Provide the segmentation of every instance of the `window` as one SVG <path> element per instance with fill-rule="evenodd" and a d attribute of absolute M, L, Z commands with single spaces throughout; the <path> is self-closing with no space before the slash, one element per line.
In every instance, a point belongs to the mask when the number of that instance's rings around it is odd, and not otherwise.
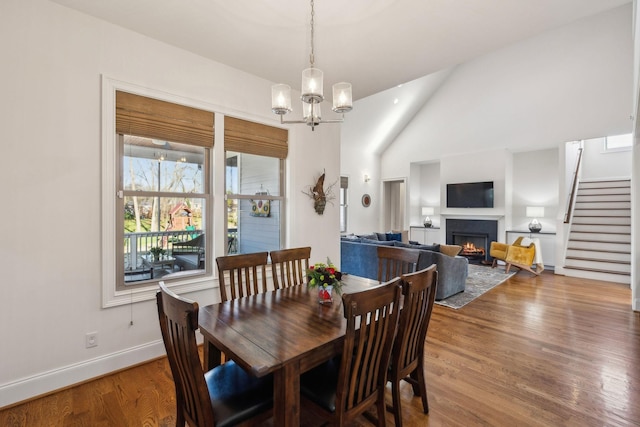
<path fill-rule="evenodd" d="M 118 139 L 122 145 L 121 179 L 123 226 L 123 276 L 125 285 L 131 285 L 141 281 L 159 279 L 174 271 L 206 270 L 207 261 L 204 234 L 206 229 L 207 195 L 205 191 L 205 172 L 207 168 L 208 149 L 179 143 L 121 134 Z"/>
<path fill-rule="evenodd" d="M 604 152 L 620 151 L 624 151 L 631 150 L 632 146 L 632 134 L 626 134 L 624 135 L 610 136 L 605 138 L 604 145 Z"/>
<path fill-rule="evenodd" d="M 227 210 L 227 253 L 232 254 L 277 250 L 281 249 L 283 240 L 284 184 L 284 169 L 287 152 L 288 131 L 259 124 L 225 116 L 225 147 L 226 161 L 225 186 Z"/>
<path fill-rule="evenodd" d="M 340 233 L 347 233 L 347 220 L 348 196 L 348 177 L 340 177 Z"/>
<path fill-rule="evenodd" d="M 209 190 L 211 181 L 209 163 L 213 141 L 213 113 L 117 90 L 115 123 L 118 159 L 116 177 L 115 228 L 116 290 L 153 286 L 157 281 L 174 272 L 183 271 L 187 275 L 202 275 L 211 270 L 210 261 L 209 227 L 207 213 L 211 211 Z"/>

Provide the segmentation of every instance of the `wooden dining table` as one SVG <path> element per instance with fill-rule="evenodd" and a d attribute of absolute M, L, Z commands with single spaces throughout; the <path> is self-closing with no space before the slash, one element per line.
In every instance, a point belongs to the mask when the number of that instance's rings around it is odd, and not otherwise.
<path fill-rule="evenodd" d="M 306 285 L 300 285 L 201 307 L 199 311 L 199 326 L 204 338 L 204 349 L 205 369 L 210 369 L 221 363 L 221 353 L 232 360 L 257 377 L 274 374 L 274 426 L 298 426 L 300 418 L 300 375 L 341 352 L 346 328 L 341 297 L 333 291 L 333 304 L 319 304 L 317 289 L 308 289 Z M 343 275 L 343 293 L 352 293 L 379 286 L 380 282 L 355 276 Z"/>

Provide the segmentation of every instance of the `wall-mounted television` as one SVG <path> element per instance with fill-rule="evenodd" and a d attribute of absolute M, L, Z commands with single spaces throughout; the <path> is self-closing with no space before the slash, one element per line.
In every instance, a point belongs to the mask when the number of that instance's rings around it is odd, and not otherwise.
<path fill-rule="evenodd" d="M 493 181 L 488 182 L 457 183 L 447 184 L 447 208 L 494 208 L 494 190 Z"/>

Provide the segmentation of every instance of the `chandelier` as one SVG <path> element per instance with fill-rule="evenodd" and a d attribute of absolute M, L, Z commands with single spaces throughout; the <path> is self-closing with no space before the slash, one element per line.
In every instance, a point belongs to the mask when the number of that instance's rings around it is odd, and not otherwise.
<path fill-rule="evenodd" d="M 315 68 L 314 47 L 314 0 L 310 0 L 311 8 L 310 32 L 311 38 L 310 67 L 302 71 L 301 99 L 302 103 L 303 120 L 284 121 L 283 116 L 292 111 L 291 104 L 291 86 L 284 84 L 276 84 L 272 86 L 272 111 L 279 116 L 282 124 L 290 124 L 303 123 L 311 126 L 312 130 L 321 123 L 339 123 L 344 121 L 344 113 L 351 111 L 352 107 L 352 89 L 350 83 L 342 82 L 334 84 L 332 88 L 333 94 L 333 106 L 332 111 L 342 115 L 341 119 L 322 120 L 320 103 L 324 100 L 323 89 L 323 73 L 320 69 Z"/>

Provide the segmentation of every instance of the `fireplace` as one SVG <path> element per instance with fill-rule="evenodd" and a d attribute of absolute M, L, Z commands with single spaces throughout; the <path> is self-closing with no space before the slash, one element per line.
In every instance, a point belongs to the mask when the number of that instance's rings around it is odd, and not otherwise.
<path fill-rule="evenodd" d="M 459 254 L 466 257 L 473 263 L 490 263 L 491 259 L 489 255 L 489 246 L 492 241 L 497 241 L 497 234 L 498 222 L 493 220 L 446 219 L 446 243 L 456 245 L 463 246 L 463 251 Z"/>

